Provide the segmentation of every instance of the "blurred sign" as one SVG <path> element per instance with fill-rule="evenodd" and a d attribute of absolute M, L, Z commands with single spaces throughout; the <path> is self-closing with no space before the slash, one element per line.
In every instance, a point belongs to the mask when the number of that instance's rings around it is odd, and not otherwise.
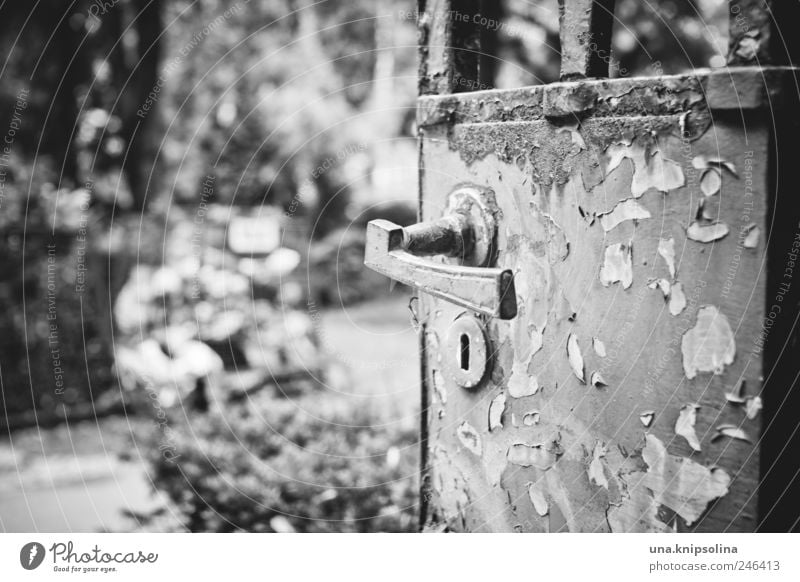
<path fill-rule="evenodd" d="M 248 255 L 268 254 L 280 246 L 280 214 L 276 212 L 257 216 L 237 217 L 232 218 L 229 224 L 227 240 L 229 249 L 237 254 Z"/>

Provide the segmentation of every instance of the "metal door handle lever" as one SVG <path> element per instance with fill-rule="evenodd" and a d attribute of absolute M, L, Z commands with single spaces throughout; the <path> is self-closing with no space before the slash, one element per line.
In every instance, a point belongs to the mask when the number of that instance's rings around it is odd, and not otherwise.
<path fill-rule="evenodd" d="M 480 266 L 469 266 L 438 263 L 421 257 L 435 255 L 461 258 L 462 263 L 484 265 L 492 261 L 495 229 L 493 214 L 488 213 L 472 189 L 464 188 L 451 194 L 449 210 L 444 217 L 433 221 L 420 223 L 404 228 L 386 220 L 372 220 L 367 227 L 365 265 L 370 268 L 395 280 L 479 313 L 502 319 L 512 319 L 517 313 L 516 296 L 512 272 L 508 269 Z"/>

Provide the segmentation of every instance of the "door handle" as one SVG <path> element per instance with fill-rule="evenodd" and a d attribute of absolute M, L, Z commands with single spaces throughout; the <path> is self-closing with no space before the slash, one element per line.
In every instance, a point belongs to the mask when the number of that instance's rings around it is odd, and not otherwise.
<path fill-rule="evenodd" d="M 479 313 L 502 319 L 512 319 L 517 313 L 516 295 L 512 270 L 487 266 L 494 261 L 496 234 L 495 212 L 490 193 L 471 187 L 462 187 L 450 194 L 448 207 L 443 217 L 432 221 L 419 223 L 405 228 L 386 220 L 373 220 L 368 223 L 365 256 L 365 266 L 390 278 Z M 437 255 L 460 259 L 461 265 L 436 262 L 422 257 Z"/>

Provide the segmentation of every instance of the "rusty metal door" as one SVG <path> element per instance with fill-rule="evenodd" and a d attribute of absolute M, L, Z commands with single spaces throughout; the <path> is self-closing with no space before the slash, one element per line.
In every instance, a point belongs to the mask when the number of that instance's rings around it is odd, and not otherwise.
<path fill-rule="evenodd" d="M 457 531 L 635 532 L 788 530 L 797 527 L 797 431 L 791 408 L 797 409 L 795 328 L 798 294 L 792 275 L 800 242 L 800 211 L 788 199 L 796 146 L 796 79 L 785 46 L 777 50 L 775 20 L 764 11 L 770 3 L 732 1 L 730 67 L 680 76 L 607 79 L 613 1 L 561 0 L 562 83 L 511 90 L 470 92 L 478 81 L 478 2 L 420 2 L 421 78 L 417 120 L 420 139 L 420 224 L 404 229 L 382 220 L 369 224 L 367 266 L 418 288 L 423 355 L 423 520 L 425 529 Z M 771 7 L 787 17 L 796 7 Z"/>

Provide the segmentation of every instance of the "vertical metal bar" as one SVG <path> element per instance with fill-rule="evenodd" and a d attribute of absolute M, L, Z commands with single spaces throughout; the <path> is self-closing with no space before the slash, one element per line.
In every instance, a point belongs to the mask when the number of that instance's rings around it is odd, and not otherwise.
<path fill-rule="evenodd" d="M 419 95 L 446 94 L 473 91 L 479 86 L 478 72 L 480 57 L 480 0 L 418 0 L 418 19 L 420 61 L 419 76 Z"/>
<path fill-rule="evenodd" d="M 561 81 L 567 81 L 585 78 L 601 78 L 608 77 L 615 0 L 559 0 L 560 41 L 561 45 Z"/>

